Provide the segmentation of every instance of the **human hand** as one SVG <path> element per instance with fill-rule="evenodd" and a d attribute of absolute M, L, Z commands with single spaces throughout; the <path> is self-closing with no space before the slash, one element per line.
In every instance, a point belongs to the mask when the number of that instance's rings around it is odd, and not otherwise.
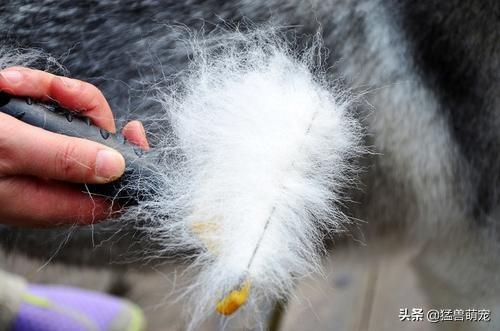
<path fill-rule="evenodd" d="M 106 146 L 88 140 L 56 134 L 27 124 L 0 112 L 0 223 L 16 226 L 54 226 L 66 224 L 87 224 L 107 218 L 117 208 L 101 197 L 89 195 L 74 183 L 103 184 L 119 178 L 124 172 L 125 162 L 120 153 Z M 0 90 L 12 95 L 30 97 L 41 100 L 54 100 L 66 108 L 78 111 L 90 118 L 95 125 L 112 132 L 116 132 L 115 122 L 110 108 L 103 94 L 94 86 L 85 82 L 22 67 L 13 67 L 0 71 Z M 133 120 L 125 126 L 122 133 L 131 142 L 145 149 L 149 148 L 142 123 Z"/>

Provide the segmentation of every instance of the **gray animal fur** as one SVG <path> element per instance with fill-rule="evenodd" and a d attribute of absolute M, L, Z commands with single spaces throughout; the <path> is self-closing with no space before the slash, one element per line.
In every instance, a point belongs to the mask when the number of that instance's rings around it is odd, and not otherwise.
<path fill-rule="evenodd" d="M 427 279 L 438 279 L 457 289 L 462 298 L 494 298 L 500 296 L 500 257 L 499 236 L 500 133 L 498 121 L 500 117 L 500 4 L 496 1 L 427 1 L 417 3 L 376 0 L 267 0 L 246 0 L 227 2 L 214 0 L 164 1 L 103 1 L 89 2 L 16 0 L 0 4 L 0 30 L 3 47 L 34 47 L 50 54 L 67 68 L 70 76 L 89 81 L 101 88 L 122 123 L 130 117 L 156 111 L 159 106 L 147 100 L 143 82 L 155 82 L 164 75 L 173 75 L 187 64 L 189 52 L 181 37 L 182 31 L 204 31 L 208 34 L 222 25 L 227 29 L 264 24 L 283 26 L 300 44 L 319 30 L 330 53 L 327 59 L 333 77 L 343 77 L 348 88 L 365 92 L 365 99 L 356 109 L 368 134 L 366 144 L 375 152 L 361 161 L 366 168 L 359 191 L 352 192 L 353 199 L 359 202 L 348 207 L 348 214 L 367 222 L 362 229 L 367 235 L 367 242 L 379 239 L 380 230 L 396 232 L 407 240 L 427 243 L 418 264 Z M 119 257 L 128 251 L 132 241 L 140 247 L 145 241 L 131 237 L 135 230 L 121 228 L 118 234 L 114 225 L 105 225 L 74 230 L 72 236 L 56 257 L 63 260 L 106 263 L 111 259 L 120 259 L 104 244 L 92 250 L 91 235 L 110 240 Z M 51 255 L 68 231 L 10 231 L 2 241 L 7 248 L 31 251 L 45 257 Z M 88 254 L 80 254 L 82 247 L 88 248 Z M 47 62 L 33 64 L 46 68 Z"/>

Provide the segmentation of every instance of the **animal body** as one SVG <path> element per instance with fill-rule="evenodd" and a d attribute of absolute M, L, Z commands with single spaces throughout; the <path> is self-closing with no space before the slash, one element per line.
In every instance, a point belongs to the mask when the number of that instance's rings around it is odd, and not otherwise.
<path fill-rule="evenodd" d="M 183 40 L 189 34 L 219 34 L 249 30 L 263 25 L 279 27 L 290 44 L 302 47 L 318 33 L 327 51 L 322 56 L 329 80 L 342 82 L 343 87 L 358 96 L 350 112 L 361 124 L 364 132 L 363 143 L 368 151 L 355 160 L 362 171 L 356 186 L 345 194 L 357 203 L 346 203 L 341 207 L 346 215 L 364 221 L 360 228 L 367 233 L 366 242 L 381 240 L 380 232 L 394 232 L 401 239 L 425 244 L 417 263 L 421 278 L 432 283 L 445 283 L 451 289 L 445 297 L 429 287 L 429 294 L 436 304 L 494 303 L 500 295 L 500 228 L 499 211 L 500 157 L 500 3 L 494 0 L 438 1 L 331 0 L 149 1 L 100 1 L 88 2 L 15 0 L 0 4 L 1 49 L 37 49 L 49 54 L 65 67 L 69 76 L 92 82 L 102 90 L 120 121 L 133 117 L 145 119 L 160 111 L 161 104 L 150 101 L 145 83 L 154 83 L 166 77 L 175 80 L 175 75 L 189 64 L 191 53 Z M 91 250 L 90 237 L 103 238 L 123 248 L 122 255 L 131 246 L 153 250 L 156 244 L 134 226 L 118 228 L 104 224 L 93 228 L 74 229 L 68 243 L 55 256 L 62 260 L 105 265 L 110 257 L 105 244 Z M 3 245 L 9 249 L 25 250 L 42 257 L 50 255 L 59 246 L 62 230 L 10 230 L 4 230 Z M 34 67 L 51 68 L 45 59 L 31 63 Z M 5 60 L 0 56 L 0 65 L 15 64 L 15 59 Z M 74 254 L 88 248 L 88 255 Z"/>

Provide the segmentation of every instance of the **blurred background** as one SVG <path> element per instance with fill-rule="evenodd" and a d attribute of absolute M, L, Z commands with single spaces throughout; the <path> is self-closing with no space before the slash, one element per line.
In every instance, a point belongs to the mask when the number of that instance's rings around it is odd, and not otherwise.
<path fill-rule="evenodd" d="M 390 239 L 368 245 L 359 243 L 339 246 L 325 261 L 325 275 L 311 275 L 299 283 L 293 296 L 282 314 L 278 329 L 290 331 L 315 330 L 363 331 L 450 330 L 500 330 L 498 319 L 499 310 L 490 307 L 434 307 L 427 298 L 427 293 L 437 291 L 436 295 L 445 298 L 447 289 L 445 284 L 438 284 L 431 279 L 422 281 L 416 274 L 417 265 L 415 261 L 422 247 L 415 245 L 402 245 L 400 241 L 395 239 Z M 25 276 L 30 282 L 45 283 L 59 283 L 101 291 L 129 298 L 143 308 L 148 324 L 147 331 L 175 331 L 186 330 L 182 317 L 182 309 L 190 309 L 183 305 L 183 301 L 175 302 L 172 293 L 176 288 L 177 279 L 182 271 L 182 267 L 167 266 L 159 267 L 144 266 L 138 270 L 108 270 L 70 266 L 54 263 L 44 265 L 45 261 L 35 260 L 19 255 L 1 255 L 0 268 Z M 491 310 L 492 322 L 455 322 L 443 321 L 432 323 L 424 316 L 422 321 L 402 320 L 405 308 L 411 316 L 412 309 L 422 309 L 424 313 L 433 308 L 442 309 L 471 308 Z M 214 319 L 205 323 L 199 330 L 219 330 L 219 321 Z"/>

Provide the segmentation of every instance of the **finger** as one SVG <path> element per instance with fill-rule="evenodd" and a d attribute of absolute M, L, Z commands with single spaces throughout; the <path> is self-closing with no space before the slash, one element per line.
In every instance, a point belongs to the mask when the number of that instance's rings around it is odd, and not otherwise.
<path fill-rule="evenodd" d="M 123 136 L 131 143 L 140 147 L 145 150 L 149 150 L 149 145 L 143 125 L 140 121 L 131 121 L 125 125 L 122 131 Z"/>
<path fill-rule="evenodd" d="M 0 113 L 0 122 L 3 128 L 0 132 L 0 174 L 9 175 L 19 175 L 24 174 L 64 181 L 83 183 L 94 183 L 98 184 L 105 183 L 115 180 L 123 174 L 125 167 L 125 161 L 122 155 L 109 147 L 87 140 L 56 134 L 24 123 L 10 116 Z"/>
<path fill-rule="evenodd" d="M 0 89 L 13 95 L 30 97 L 43 100 L 55 100 L 64 107 L 76 111 L 82 112 L 91 119 L 94 124 L 111 132 L 116 132 L 116 128 L 112 112 L 105 98 L 99 89 L 91 84 L 78 80 L 65 77 L 60 77 L 43 71 L 19 67 L 11 67 L 0 72 Z"/>
<path fill-rule="evenodd" d="M 72 224 L 90 224 L 108 218 L 117 210 L 101 197 L 92 197 L 74 187 L 60 182 L 45 180 L 39 178 L 23 176 L 0 177 L 0 198 L 2 221 L 10 225 L 22 227 L 43 227 Z"/>

